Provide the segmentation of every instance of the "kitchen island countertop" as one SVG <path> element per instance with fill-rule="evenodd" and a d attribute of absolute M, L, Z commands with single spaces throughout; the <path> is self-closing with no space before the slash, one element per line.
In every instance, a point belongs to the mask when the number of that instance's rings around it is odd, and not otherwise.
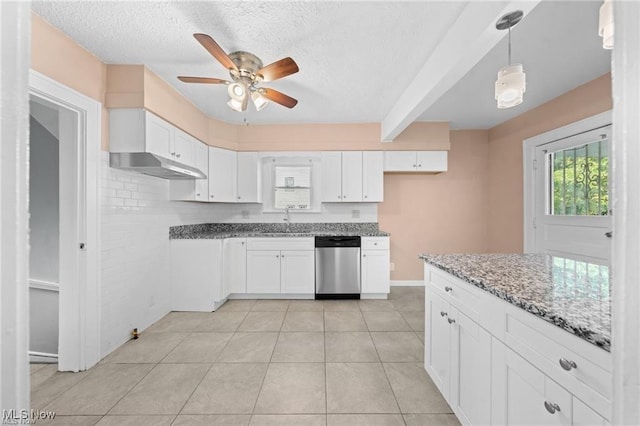
<path fill-rule="evenodd" d="M 611 304 L 609 271 L 607 266 L 577 260 L 541 254 L 444 254 L 440 255 L 424 254 L 419 256 L 426 262 L 539 317 L 605 350 L 610 352 L 611 336 Z"/>

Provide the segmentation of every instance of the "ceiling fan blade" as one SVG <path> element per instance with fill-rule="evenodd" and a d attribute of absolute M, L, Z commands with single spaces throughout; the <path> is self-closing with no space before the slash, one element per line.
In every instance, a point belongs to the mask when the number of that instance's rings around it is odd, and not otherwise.
<path fill-rule="evenodd" d="M 287 76 L 295 73 L 299 71 L 298 65 L 296 63 L 291 57 L 287 57 L 266 66 L 257 71 L 256 74 L 263 77 L 262 81 L 268 82 L 276 80 Z"/>
<path fill-rule="evenodd" d="M 218 44 L 209 35 L 198 33 L 194 34 L 194 36 L 199 43 L 227 69 L 232 69 L 237 70 L 237 66 L 235 64 Z"/>
<path fill-rule="evenodd" d="M 273 89 L 265 88 L 261 88 L 260 93 L 266 98 L 274 102 L 284 106 L 288 108 L 293 108 L 298 102 L 297 100 L 285 94 Z"/>
<path fill-rule="evenodd" d="M 178 76 L 177 78 L 181 81 L 185 82 L 186 83 L 193 83 L 214 84 L 223 84 L 230 83 L 227 81 L 222 79 L 214 78 L 198 77 Z"/>

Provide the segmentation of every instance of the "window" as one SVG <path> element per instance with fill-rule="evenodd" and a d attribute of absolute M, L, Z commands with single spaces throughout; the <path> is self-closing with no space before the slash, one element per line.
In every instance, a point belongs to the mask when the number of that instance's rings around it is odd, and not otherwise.
<path fill-rule="evenodd" d="M 275 166 L 275 182 L 274 209 L 286 209 L 309 210 L 311 202 L 310 192 L 311 182 L 311 167 L 307 166 Z"/>
<path fill-rule="evenodd" d="M 582 145 L 549 153 L 550 193 L 549 214 L 556 215 L 573 215 L 584 216 L 607 215 L 609 197 L 608 184 L 609 174 L 608 140 L 603 139 Z"/>

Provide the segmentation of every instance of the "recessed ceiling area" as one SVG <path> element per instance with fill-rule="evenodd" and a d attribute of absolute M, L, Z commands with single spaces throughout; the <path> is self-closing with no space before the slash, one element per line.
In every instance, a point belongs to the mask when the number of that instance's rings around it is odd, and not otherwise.
<path fill-rule="evenodd" d="M 480 3 L 465 1 L 417 2 L 376 1 L 366 2 L 287 1 L 265 2 L 224 1 L 208 2 L 179 1 L 169 2 L 81 2 L 36 1 L 31 4 L 35 12 L 108 64 L 144 64 L 211 117 L 227 122 L 261 124 L 383 122 L 399 104 L 439 46 L 455 31 L 465 32 L 459 17 Z M 528 78 L 524 104 L 508 110 L 497 110 L 493 96 L 493 86 L 497 70 L 506 63 L 506 31 L 495 37 L 487 56 L 459 75 L 464 77 L 413 117 L 420 121 L 450 121 L 452 128 L 489 128 L 609 71 L 609 52 L 602 49 L 597 35 L 598 1 L 543 2 L 487 2 L 481 6 L 490 12 L 483 23 L 487 29 L 500 16 L 492 10 L 521 6 L 533 9 L 513 31 L 513 60 L 523 62 Z M 209 33 L 227 53 L 243 49 L 257 55 L 265 65 L 288 56 L 297 62 L 300 72 L 265 85 L 298 99 L 299 103 L 291 110 L 274 103 L 257 113 L 251 104 L 242 114 L 227 107 L 227 87 L 223 85 L 199 85 L 180 82 L 176 77 L 182 75 L 229 79 L 229 74 L 193 37 L 193 33 Z M 467 52 L 455 50 L 455 54 L 465 56 Z"/>

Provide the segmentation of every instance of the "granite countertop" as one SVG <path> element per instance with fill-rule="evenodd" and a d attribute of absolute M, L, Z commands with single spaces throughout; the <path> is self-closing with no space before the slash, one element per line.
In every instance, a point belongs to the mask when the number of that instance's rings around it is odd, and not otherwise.
<path fill-rule="evenodd" d="M 426 262 L 533 314 L 605 350 L 610 352 L 611 336 L 611 304 L 609 270 L 607 266 L 542 254 L 455 254 L 433 255 L 424 254 L 420 256 Z"/>
<path fill-rule="evenodd" d="M 379 231 L 377 223 L 291 223 L 288 231 L 285 223 L 211 223 L 207 224 L 188 225 L 171 227 L 169 233 L 170 239 L 214 239 L 256 237 L 303 237 L 326 236 L 389 236 L 387 232 Z"/>

